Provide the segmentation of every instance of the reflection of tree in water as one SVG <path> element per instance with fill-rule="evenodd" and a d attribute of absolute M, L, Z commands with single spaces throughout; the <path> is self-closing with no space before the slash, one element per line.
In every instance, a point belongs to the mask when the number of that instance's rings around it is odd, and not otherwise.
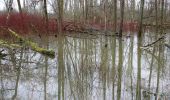
<path fill-rule="evenodd" d="M 119 91 L 117 90 L 120 84 L 123 86 L 119 95 L 121 94 L 121 98 L 131 98 L 135 99 L 136 95 L 136 91 L 137 81 L 139 81 L 138 85 L 141 80 L 141 87 L 139 89 L 142 93 L 141 97 L 149 95 L 151 99 L 156 97 L 154 95 L 156 92 L 156 85 L 152 83 L 157 83 L 157 73 L 160 72 L 159 79 L 159 93 L 157 94 L 165 93 L 167 94 L 164 82 L 167 81 L 168 73 L 168 62 L 169 57 L 166 53 L 166 49 L 162 49 L 159 51 L 159 48 L 158 43 L 153 46 L 149 48 L 155 48 L 155 53 L 153 53 L 153 49 L 149 49 L 145 47 L 139 46 L 141 51 L 136 51 L 137 46 L 136 37 L 132 38 L 122 38 L 122 47 L 117 44 L 115 44 L 120 42 L 118 38 L 114 38 L 101 36 L 101 37 L 94 39 L 84 39 L 68 37 L 63 37 L 59 39 L 49 39 L 48 46 L 50 48 L 57 48 L 58 53 L 56 53 L 57 59 L 51 59 L 27 49 L 23 51 L 18 49 L 14 51 L 8 49 L 5 53 L 10 54 L 5 58 L 6 60 L 1 60 L 1 98 L 14 98 L 47 99 L 56 99 L 58 98 L 63 99 L 67 99 L 68 97 L 72 99 L 90 99 L 101 98 L 106 100 L 114 97 L 116 100 L 117 96 L 116 95 Z M 142 52 L 139 61 L 141 60 L 141 79 L 140 78 L 137 80 L 137 73 L 136 68 L 138 67 L 136 62 L 137 58 L 136 54 Z M 147 33 L 142 41 L 146 44 L 151 43 L 156 40 L 153 36 L 148 37 Z M 123 54 L 122 55 L 122 73 L 119 72 L 120 70 L 118 65 L 119 53 Z M 164 67 L 160 67 L 161 71 L 158 71 L 158 59 L 160 59 L 162 63 L 159 63 Z M 149 75 L 151 70 L 152 70 L 151 76 L 146 78 L 143 74 L 144 73 Z M 162 56 L 164 51 L 164 56 L 159 57 L 159 52 L 161 52 Z M 9 70 L 4 69 L 5 63 Z M 152 41 L 147 41 L 147 38 L 152 38 Z M 42 47 L 47 47 L 47 44 L 42 44 Z M 20 58 L 22 52 L 23 54 L 22 61 Z M 152 61 L 153 59 L 153 68 L 151 69 Z M 122 79 L 120 80 L 119 78 L 122 74 Z M 45 42 L 45 38 L 42 38 L 44 42 Z M 16 67 L 20 65 L 22 67 Z M 55 40 L 55 42 L 50 42 Z M 150 82 L 148 81 L 150 77 Z M 142 64 L 145 63 L 145 66 Z M 112 95 L 115 94 L 115 97 Z M 60 63 L 58 62 L 60 59 Z M 143 87 L 143 83 L 145 83 Z M 25 91 L 24 93 L 21 91 Z"/>

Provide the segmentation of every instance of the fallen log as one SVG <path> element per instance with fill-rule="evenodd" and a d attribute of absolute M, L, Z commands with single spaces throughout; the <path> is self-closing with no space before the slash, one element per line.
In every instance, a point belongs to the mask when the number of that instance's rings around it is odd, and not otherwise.
<path fill-rule="evenodd" d="M 23 47 L 17 44 L 12 44 L 0 39 L 0 46 L 11 49 L 16 48 L 20 48 Z"/>
<path fill-rule="evenodd" d="M 17 34 L 17 33 L 10 29 L 7 30 L 11 33 L 9 34 L 11 34 L 16 37 L 19 41 L 23 41 L 21 42 L 28 46 L 34 51 L 38 52 L 51 58 L 54 58 L 55 56 L 55 52 L 52 50 L 48 50 L 40 47 L 35 43 L 31 41 L 27 40 L 26 40 L 22 37 Z"/>
<path fill-rule="evenodd" d="M 0 39 L 0 47 L 4 47 L 9 49 L 20 48 L 21 48 L 21 46 L 17 44 L 12 44 Z M 3 53 L 4 49 L 0 51 L 0 59 L 4 59 L 4 56 L 5 58 L 8 54 Z"/>

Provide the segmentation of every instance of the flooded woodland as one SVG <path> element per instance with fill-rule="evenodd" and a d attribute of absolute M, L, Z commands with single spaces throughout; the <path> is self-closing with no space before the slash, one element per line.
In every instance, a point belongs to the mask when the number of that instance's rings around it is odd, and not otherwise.
<path fill-rule="evenodd" d="M 0 100 L 170 100 L 170 2 L 167 0 L 88 0 L 8 0 L 1 1 L 0 6 L 5 7 L 0 9 Z"/>

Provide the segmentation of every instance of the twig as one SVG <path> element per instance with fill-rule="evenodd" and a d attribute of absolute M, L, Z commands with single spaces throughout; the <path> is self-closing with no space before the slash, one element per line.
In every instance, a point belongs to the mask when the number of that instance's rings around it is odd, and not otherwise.
<path fill-rule="evenodd" d="M 151 46 L 155 44 L 166 37 L 163 36 L 159 38 L 155 41 L 151 43 L 144 46 L 141 47 L 147 47 Z"/>

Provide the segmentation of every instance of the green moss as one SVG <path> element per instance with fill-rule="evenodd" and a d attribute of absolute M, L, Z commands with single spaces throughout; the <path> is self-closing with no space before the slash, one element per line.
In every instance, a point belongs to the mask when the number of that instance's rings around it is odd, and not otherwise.
<path fill-rule="evenodd" d="M 38 52 L 49 57 L 54 58 L 55 56 L 55 52 L 51 50 L 46 50 L 48 49 L 41 48 L 35 43 L 31 41 L 26 40 L 22 37 L 20 36 L 15 32 L 10 29 L 8 29 L 9 32 L 18 39 L 18 40 L 23 41 L 24 44 L 28 46 L 34 51 Z"/>
<path fill-rule="evenodd" d="M 0 46 L 1 46 L 12 49 L 15 48 L 20 48 L 23 47 L 17 44 L 12 44 L 5 41 L 4 40 L 0 40 Z"/>

